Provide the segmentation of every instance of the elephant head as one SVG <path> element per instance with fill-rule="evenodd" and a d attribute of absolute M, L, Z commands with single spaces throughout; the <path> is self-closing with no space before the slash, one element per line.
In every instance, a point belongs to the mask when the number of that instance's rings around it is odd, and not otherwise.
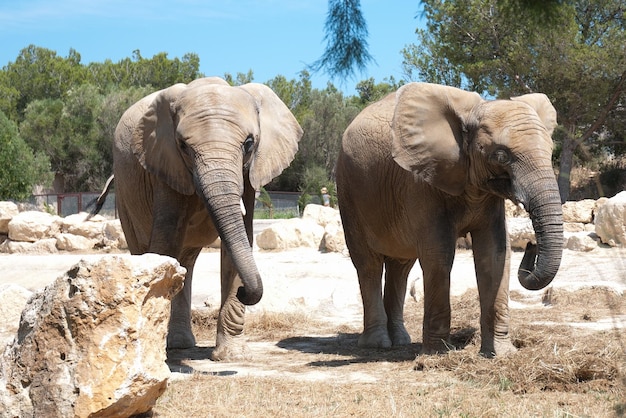
<path fill-rule="evenodd" d="M 282 172 L 290 163 L 296 153 L 302 130 L 291 112 L 269 87 L 255 82 L 234 88 L 220 78 L 203 78 L 186 84 L 178 84 L 156 93 L 133 132 L 131 147 L 134 154 L 145 169 L 182 195 L 196 194 L 202 198 L 226 247 L 230 253 L 243 283 L 237 294 L 240 301 L 248 305 L 257 303 L 262 295 L 262 282 L 252 255 L 251 247 L 241 212 L 241 201 L 247 179 L 255 191 Z"/>
<path fill-rule="evenodd" d="M 392 124 L 392 152 L 394 160 L 402 167 L 429 184 L 451 195 L 457 196 L 472 190 L 482 190 L 522 204 L 529 213 L 536 233 L 537 247 L 528 246 L 518 272 L 519 281 L 525 288 L 536 290 L 547 286 L 555 276 L 561 261 L 563 237 L 562 212 L 559 192 L 551 162 L 552 146 L 551 134 L 556 126 L 556 111 L 544 94 L 530 94 L 506 100 L 485 101 L 477 94 L 450 87 L 423 83 L 410 83 L 399 89 L 396 95 L 396 104 Z"/>

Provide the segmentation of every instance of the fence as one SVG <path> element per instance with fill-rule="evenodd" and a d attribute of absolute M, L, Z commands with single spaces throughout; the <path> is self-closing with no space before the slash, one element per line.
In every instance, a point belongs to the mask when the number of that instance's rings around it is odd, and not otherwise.
<path fill-rule="evenodd" d="M 44 206 L 51 209 L 59 215 L 63 217 L 81 212 L 86 212 L 92 209 L 87 206 L 98 197 L 100 193 L 92 192 L 83 192 L 81 193 L 49 194 L 36 195 L 32 196 L 30 203 L 40 207 Z M 270 209 L 266 208 L 257 200 L 255 206 L 255 218 L 267 218 L 274 217 L 278 218 L 297 217 L 300 215 L 298 205 L 299 193 L 289 192 L 268 192 L 272 201 L 273 207 L 270 214 Z M 108 219 L 113 219 L 117 218 L 117 214 L 115 202 L 115 193 L 111 192 L 108 195 L 104 205 L 98 213 Z"/>
<path fill-rule="evenodd" d="M 93 192 L 83 192 L 81 193 L 49 194 L 32 196 L 30 203 L 39 207 L 43 206 L 52 210 L 58 215 L 63 217 L 81 212 L 87 212 L 93 208 L 87 206 L 99 197 L 99 193 Z M 115 219 L 117 215 L 115 203 L 115 193 L 109 193 L 105 203 L 99 213 L 101 215 L 108 219 Z"/>

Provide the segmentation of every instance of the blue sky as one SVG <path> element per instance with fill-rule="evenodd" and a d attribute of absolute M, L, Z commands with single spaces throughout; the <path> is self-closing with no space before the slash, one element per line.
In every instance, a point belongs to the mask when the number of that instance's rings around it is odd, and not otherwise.
<path fill-rule="evenodd" d="M 280 74 L 290 79 L 297 78 L 299 72 L 320 57 L 324 49 L 323 30 L 327 9 L 327 0 L 59 0 L 0 0 L 0 67 L 4 67 L 18 56 L 20 50 L 31 44 L 54 50 L 61 56 L 66 57 L 71 47 L 80 53 L 82 63 L 101 62 L 108 58 L 115 62 L 126 57 L 131 57 L 134 50 L 139 49 L 143 57 L 151 57 L 158 52 L 167 52 L 169 58 L 181 57 L 190 51 L 200 56 L 200 69 L 206 76 L 253 71 L 255 82 L 264 82 Z M 333 80 L 334 84 L 350 95 L 354 93 L 354 85 L 359 81 L 373 76 L 378 82 L 390 76 L 403 80 L 400 51 L 405 45 L 416 42 L 415 30 L 419 23 L 420 4 L 418 0 L 393 1 L 387 0 L 360 0 L 363 14 L 368 24 L 370 52 L 376 61 L 368 66 L 366 71 L 349 80 Z M 312 76 L 313 87 L 324 88 L 329 78 L 321 73 Z"/>

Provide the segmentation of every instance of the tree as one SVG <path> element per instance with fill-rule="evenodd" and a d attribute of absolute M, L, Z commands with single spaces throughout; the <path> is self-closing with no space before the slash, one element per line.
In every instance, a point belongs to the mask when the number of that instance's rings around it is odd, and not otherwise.
<path fill-rule="evenodd" d="M 351 103 L 362 109 L 368 105 L 383 98 L 389 94 L 395 91 L 405 83 L 403 82 L 396 82 L 394 77 L 392 76 L 380 83 L 376 84 L 374 78 L 370 78 L 357 83 L 356 88 L 359 96 L 355 96 L 351 99 Z"/>
<path fill-rule="evenodd" d="M 304 69 L 299 75 L 299 80 L 292 79 L 288 81 L 284 76 L 279 75 L 270 80 L 266 83 L 286 105 L 294 115 L 298 121 L 301 121 L 309 110 L 311 103 L 312 86 L 309 73 Z"/>
<path fill-rule="evenodd" d="M 4 86 L 0 91 L 9 89 L 19 92 L 19 96 L 15 100 L 16 112 L 20 117 L 30 101 L 41 99 L 55 99 L 60 98 L 74 85 L 80 84 L 84 79 L 85 75 L 84 68 L 80 62 L 81 58 L 78 52 L 70 48 L 68 58 L 58 57 L 55 51 L 33 45 L 30 45 L 22 50 L 14 62 L 8 64 L 4 69 L 5 74 L 0 80 Z"/>
<path fill-rule="evenodd" d="M 20 126 L 21 134 L 30 146 L 37 152 L 41 152 L 48 156 L 56 176 L 56 191 L 61 192 L 91 190 L 97 190 L 100 186 L 96 187 L 89 181 L 93 170 L 97 170 L 103 163 L 96 149 L 97 139 L 93 132 L 94 120 L 101 107 L 102 96 L 98 93 L 96 87 L 88 84 L 84 84 L 69 91 L 64 103 L 61 99 L 47 99 L 31 101 L 24 113 L 24 120 Z"/>
<path fill-rule="evenodd" d="M 344 80 L 354 75 L 355 69 L 364 70 L 370 62 L 374 61 L 373 57 L 369 54 L 367 41 L 368 33 L 366 22 L 362 14 L 359 0 L 328 0 L 328 11 L 324 29 L 325 33 L 324 40 L 328 43 L 321 58 L 309 66 L 315 72 L 324 70 L 333 78 L 338 77 Z"/>
<path fill-rule="evenodd" d="M 569 197 L 569 178 L 576 150 L 604 147 L 601 134 L 614 125 L 610 119 L 626 99 L 626 40 L 625 21 L 626 3 L 622 0 L 600 0 L 592 6 L 584 1 L 559 2 L 551 11 L 549 24 L 541 17 L 523 8 L 516 8 L 515 1 L 477 0 L 464 0 L 456 2 L 426 0 L 422 2 L 427 23 L 426 29 L 417 31 L 420 46 L 410 46 L 403 50 L 405 71 L 410 77 L 432 82 L 458 86 L 492 96 L 505 98 L 532 92 L 542 92 L 548 95 L 559 114 L 560 127 L 555 134 L 559 167 L 558 181 L 563 202 Z"/>
<path fill-rule="evenodd" d="M 17 125 L 6 117 L 4 113 L 0 110 L 0 200 L 23 200 L 32 195 L 34 185 L 42 185 L 46 186 L 51 182 L 52 176 L 49 162 L 43 153 L 35 153 L 19 135 Z"/>
<path fill-rule="evenodd" d="M 254 75 L 251 69 L 246 73 L 238 72 L 234 78 L 233 78 L 232 74 L 228 73 L 224 73 L 224 79 L 232 86 L 240 86 L 254 81 Z"/>
<path fill-rule="evenodd" d="M 110 60 L 106 60 L 102 63 L 91 63 L 86 67 L 87 81 L 92 84 L 103 87 L 117 86 L 122 87 L 141 87 L 150 86 L 155 90 L 163 89 L 179 82 L 187 83 L 203 75 L 199 71 L 199 56 L 194 53 L 187 53 L 181 58 L 169 59 L 166 52 L 157 53 L 151 58 L 144 58 L 138 50 L 134 50 L 132 58 L 128 57 L 114 63 Z"/>
<path fill-rule="evenodd" d="M 361 70 L 365 69 L 368 63 L 374 60 L 368 51 L 368 44 L 367 40 L 368 34 L 366 21 L 362 14 L 359 0 L 328 0 L 328 11 L 324 29 L 325 33 L 324 40 L 328 42 L 321 58 L 309 66 L 315 72 L 324 70 L 332 77 L 348 78 L 354 74 L 355 69 Z M 537 22 L 550 24 L 560 5 L 568 0 L 503 0 L 498 2 L 505 14 L 513 18 L 520 13 L 524 13 L 530 16 Z"/>

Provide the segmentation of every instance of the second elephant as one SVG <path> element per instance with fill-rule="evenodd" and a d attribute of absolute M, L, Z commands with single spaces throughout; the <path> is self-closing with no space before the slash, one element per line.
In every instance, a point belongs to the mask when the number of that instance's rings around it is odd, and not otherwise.
<path fill-rule="evenodd" d="M 445 352 L 449 346 L 451 312 L 449 299 L 450 277 L 457 237 L 471 233 L 480 304 L 481 354 L 492 356 L 514 350 L 509 337 L 509 299 L 510 249 L 505 223 L 504 198 L 522 204 L 530 214 L 537 238 L 537 247 L 528 247 L 519 270 L 520 283 L 528 289 L 541 289 L 550 283 L 559 269 L 563 243 L 561 202 L 551 162 L 552 146 L 551 134 L 556 125 L 556 112 L 545 95 L 531 94 L 508 100 L 485 101 L 477 94 L 450 87 L 424 83 L 410 83 L 363 110 L 351 124 L 344 134 L 336 172 L 339 204 L 347 245 L 358 276 L 364 307 L 364 330 L 359 340 L 359 346 L 378 347 L 407 344 L 411 341 L 404 325 L 403 312 L 408 274 L 418 258 L 423 271 L 424 294 L 423 353 Z"/>

